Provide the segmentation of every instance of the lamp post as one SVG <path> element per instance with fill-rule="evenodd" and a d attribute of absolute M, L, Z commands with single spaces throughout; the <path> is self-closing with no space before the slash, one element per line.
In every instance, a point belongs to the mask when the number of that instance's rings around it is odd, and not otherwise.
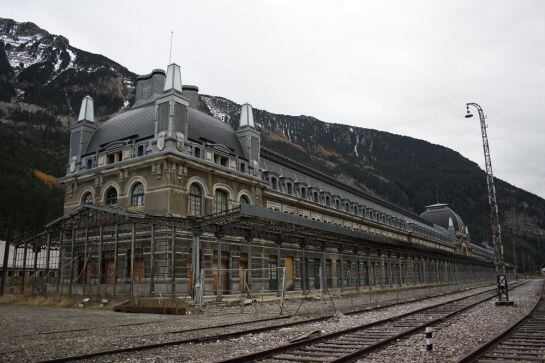
<path fill-rule="evenodd" d="M 476 103 L 466 103 L 466 118 L 474 117 L 469 108 L 471 106 L 477 109 L 479 116 L 481 128 L 481 133 L 483 144 L 483 148 L 485 160 L 486 176 L 488 192 L 488 197 L 490 209 L 490 219 L 492 231 L 492 240 L 495 258 L 495 266 L 497 277 L 498 300 L 497 305 L 510 305 L 514 302 L 509 301 L 507 279 L 503 255 L 503 248 L 501 232 L 495 186 L 493 174 L 487 132 L 486 117 L 482 108 Z"/>

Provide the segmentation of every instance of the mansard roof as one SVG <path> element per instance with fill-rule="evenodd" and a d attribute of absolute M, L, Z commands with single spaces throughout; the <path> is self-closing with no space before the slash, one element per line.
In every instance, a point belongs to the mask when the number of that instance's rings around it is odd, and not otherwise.
<path fill-rule="evenodd" d="M 155 130 L 155 104 L 154 102 L 142 107 L 134 108 L 115 116 L 101 124 L 94 133 L 89 142 L 83 154 L 90 154 L 104 149 L 104 147 L 113 142 L 130 139 L 138 140 L 152 138 Z M 239 140 L 234 130 L 227 124 L 215 118 L 188 106 L 188 138 L 198 142 L 206 142 L 224 145 L 231 150 L 234 154 L 244 157 L 244 152 Z"/>
<path fill-rule="evenodd" d="M 465 225 L 461 217 L 450 208 L 448 204 L 442 203 L 437 203 L 437 204 L 426 206 L 426 209 L 420 216 L 425 219 L 446 229 L 448 229 L 449 223 L 449 218 L 452 218 L 453 224 L 456 231 L 461 231 L 465 226 Z"/>
<path fill-rule="evenodd" d="M 411 212 L 401 208 L 376 196 L 348 185 L 283 155 L 262 146 L 261 151 L 261 168 L 265 171 L 273 172 L 281 177 L 284 176 L 289 177 L 296 181 L 304 182 L 311 187 L 317 188 L 321 191 L 355 202 L 377 211 L 401 218 L 409 218 L 414 222 L 430 227 L 434 227 L 433 223 Z"/>

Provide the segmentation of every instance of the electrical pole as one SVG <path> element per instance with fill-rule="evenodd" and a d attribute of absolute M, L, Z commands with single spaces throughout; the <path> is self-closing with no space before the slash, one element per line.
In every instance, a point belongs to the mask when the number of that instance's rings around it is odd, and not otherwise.
<path fill-rule="evenodd" d="M 512 305 L 513 301 L 509 301 L 508 294 L 507 276 L 505 271 L 504 256 L 500 223 L 499 218 L 497 199 L 493 173 L 487 133 L 486 117 L 482 108 L 477 103 L 466 103 L 466 119 L 473 116 L 469 110 L 469 106 L 473 106 L 477 109 L 479 116 L 485 161 L 486 177 L 488 193 L 488 198 L 490 210 L 490 218 L 492 233 L 492 240 L 495 258 L 494 262 L 497 276 L 498 300 L 497 305 Z"/>

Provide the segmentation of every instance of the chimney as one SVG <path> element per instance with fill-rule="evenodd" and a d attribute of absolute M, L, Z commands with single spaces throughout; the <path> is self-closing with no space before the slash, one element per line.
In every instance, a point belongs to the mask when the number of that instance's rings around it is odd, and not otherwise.
<path fill-rule="evenodd" d="M 163 92 L 166 93 L 170 91 L 174 91 L 182 93 L 182 88 L 181 73 L 180 66 L 174 63 L 168 65 L 166 77 L 166 81 L 164 87 Z"/>
<path fill-rule="evenodd" d="M 246 126 L 250 127 L 255 128 L 253 116 L 253 110 L 251 105 L 247 103 L 246 103 L 241 106 L 241 110 L 239 122 L 239 128 L 245 127 Z"/>
<path fill-rule="evenodd" d="M 250 163 L 249 171 L 252 176 L 259 176 L 261 137 L 259 132 L 255 129 L 253 115 L 253 110 L 251 105 L 245 102 L 241 107 L 239 126 L 236 131 L 236 134 L 244 150 L 245 156 Z"/>
<path fill-rule="evenodd" d="M 94 106 L 93 99 L 89 96 L 88 95 L 83 98 L 79 114 L 78 121 L 79 122 L 84 121 L 95 122 L 94 113 Z"/>
<path fill-rule="evenodd" d="M 182 88 L 182 96 L 188 100 L 189 101 L 189 105 L 191 108 L 198 109 L 199 100 L 199 96 L 198 92 L 199 90 L 197 86 L 189 85 L 183 85 Z"/>
<path fill-rule="evenodd" d="M 158 97 L 162 95 L 165 83 L 165 72 L 160 69 L 155 69 L 149 74 L 145 75 L 141 75 L 137 77 L 135 102 L 133 108 L 139 107 L 149 103 L 153 101 Z"/>

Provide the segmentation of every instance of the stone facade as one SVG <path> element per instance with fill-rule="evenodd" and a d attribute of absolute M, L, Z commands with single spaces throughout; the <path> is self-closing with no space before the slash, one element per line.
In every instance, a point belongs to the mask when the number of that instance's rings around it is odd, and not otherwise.
<path fill-rule="evenodd" d="M 89 232 L 73 231 L 62 240 L 73 239 L 70 248 L 62 251 L 71 267 L 61 272 L 60 289 L 66 289 L 68 281 L 71 292 L 117 295 L 122 294 L 145 295 L 162 293 L 191 294 L 199 275 L 195 270 L 203 269 L 206 293 L 215 294 L 241 292 L 245 280 L 249 288 L 275 291 L 279 289 L 279 267 L 285 267 L 285 289 L 319 288 L 318 273 L 323 268 L 326 284 L 332 288 L 388 287 L 395 285 L 441 283 L 459 279 L 456 268 L 464 272 L 465 279 L 481 279 L 491 271 L 486 253 L 474 254 L 468 241 L 468 230 L 461 228 L 455 232 L 361 191 L 356 190 L 293 160 L 262 147 L 250 105 L 243 104 L 239 128 L 235 130 L 198 110 L 198 87 L 182 85 L 179 66 L 170 65 L 166 73 L 158 70 L 138 79 L 136 104 L 128 111 L 98 125 L 94 120 L 92 99 L 85 97 L 79 119 L 72 128 L 71 151 L 67 174 L 61 181 L 65 187 L 65 213 L 71 213 L 86 204 L 137 213 L 144 216 L 197 219 L 234 210 L 244 203 L 291 215 L 303 219 L 339 226 L 361 234 L 361 243 L 340 239 L 326 243 L 318 238 L 301 241 L 285 234 L 269 239 L 259 236 L 235 235 L 195 231 L 151 223 L 117 225 L 93 230 L 90 242 Z M 364 236 L 377 236 L 402 247 L 393 248 L 390 244 L 378 248 L 373 244 L 366 244 Z"/>

